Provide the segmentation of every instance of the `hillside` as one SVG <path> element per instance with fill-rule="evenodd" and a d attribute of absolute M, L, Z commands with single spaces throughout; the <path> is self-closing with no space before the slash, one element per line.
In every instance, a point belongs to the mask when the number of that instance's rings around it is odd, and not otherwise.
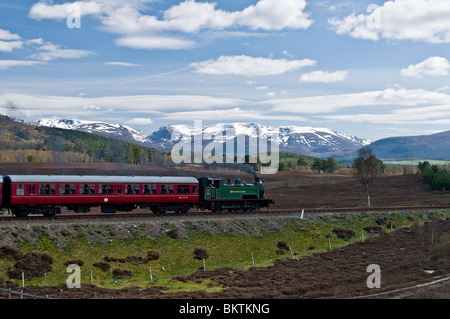
<path fill-rule="evenodd" d="M 137 163 L 144 163 L 156 160 L 164 155 L 162 153 L 150 148 L 140 146 L 130 143 L 85 132 L 51 127 L 39 126 L 35 126 L 17 122 L 6 116 L 0 115 L 0 161 L 31 162 L 35 161 L 42 162 L 79 162 L 83 163 L 98 162 Z"/>
<path fill-rule="evenodd" d="M 368 146 L 378 158 L 385 160 L 396 159 L 407 159 L 414 160 L 419 159 L 442 160 L 450 160 L 450 131 L 447 131 L 436 134 L 416 136 L 396 137 L 387 138 L 376 141 L 372 143 Z"/>

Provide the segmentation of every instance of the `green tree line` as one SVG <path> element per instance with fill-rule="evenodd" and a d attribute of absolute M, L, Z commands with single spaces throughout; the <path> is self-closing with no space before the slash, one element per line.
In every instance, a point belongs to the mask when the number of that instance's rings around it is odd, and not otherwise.
<path fill-rule="evenodd" d="M 433 189 L 445 191 L 450 189 L 450 172 L 445 168 L 441 168 L 436 165 L 432 165 L 427 161 L 423 162 L 419 162 L 418 167 L 424 177 L 431 185 Z"/>

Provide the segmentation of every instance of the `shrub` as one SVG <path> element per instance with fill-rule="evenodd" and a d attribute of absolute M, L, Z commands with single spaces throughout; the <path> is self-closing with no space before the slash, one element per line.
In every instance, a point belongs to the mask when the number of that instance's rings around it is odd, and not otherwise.
<path fill-rule="evenodd" d="M 73 260 L 69 260 L 65 262 L 65 265 L 68 266 L 72 264 L 75 264 L 81 267 L 83 264 L 84 266 L 84 261 L 80 259 L 71 259 Z"/>
<path fill-rule="evenodd" d="M 98 263 L 94 263 L 93 266 L 96 267 L 100 268 L 102 271 L 106 271 L 111 268 L 111 265 L 107 262 L 96 262 Z"/>
<path fill-rule="evenodd" d="M 6 258 L 12 260 L 18 260 L 22 259 L 23 256 L 20 250 L 14 247 L 9 245 L 5 245 L 5 246 L 0 247 L 0 258 Z"/>
<path fill-rule="evenodd" d="M 127 270 L 118 269 L 114 269 L 112 274 L 113 276 L 113 278 L 117 278 L 132 277 L 132 275 L 133 275 L 131 271 Z"/>
<path fill-rule="evenodd" d="M 154 260 L 158 260 L 160 256 L 159 252 L 152 250 L 153 251 L 149 251 L 147 257 L 148 261 Z"/>
<path fill-rule="evenodd" d="M 206 259 L 210 256 L 204 248 L 196 248 L 193 253 L 193 258 L 199 260 Z"/>
<path fill-rule="evenodd" d="M 285 250 L 287 251 L 289 250 L 289 246 L 286 242 L 282 241 L 280 241 L 277 243 L 277 247 L 281 250 Z"/>
<path fill-rule="evenodd" d="M 14 268 L 7 271 L 8 276 L 12 279 L 21 279 L 22 273 L 23 272 L 25 278 L 29 279 L 38 276 L 42 276 L 46 272 L 52 271 L 51 265 L 53 262 L 53 257 L 46 253 L 41 253 L 32 251 L 27 253 L 24 257 L 15 264 Z"/>

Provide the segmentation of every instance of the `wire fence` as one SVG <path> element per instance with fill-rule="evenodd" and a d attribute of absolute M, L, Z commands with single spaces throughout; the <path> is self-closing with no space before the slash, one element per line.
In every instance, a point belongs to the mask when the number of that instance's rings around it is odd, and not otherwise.
<path fill-rule="evenodd" d="M 47 295 L 45 296 L 27 293 L 23 292 L 23 290 L 17 291 L 10 289 L 12 288 L 5 289 L 7 288 L 0 288 L 0 295 L 5 298 L 10 299 L 59 299 L 61 298 L 51 297 Z"/>

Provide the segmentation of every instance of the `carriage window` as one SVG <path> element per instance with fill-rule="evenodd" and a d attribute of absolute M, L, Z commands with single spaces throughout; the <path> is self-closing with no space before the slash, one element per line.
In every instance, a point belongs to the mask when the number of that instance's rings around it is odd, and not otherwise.
<path fill-rule="evenodd" d="M 177 185 L 177 194 L 190 194 L 190 186 L 188 185 Z"/>
<path fill-rule="evenodd" d="M 71 184 L 61 184 L 60 187 L 60 195 L 74 195 L 75 193 L 75 185 Z"/>
<path fill-rule="evenodd" d="M 101 185 L 99 186 L 100 192 L 100 194 L 113 194 L 113 185 Z"/>
<path fill-rule="evenodd" d="M 193 191 L 192 192 L 193 194 L 197 194 L 197 186 L 193 186 Z"/>
<path fill-rule="evenodd" d="M 117 194 L 122 194 L 122 186 L 117 186 Z"/>
<path fill-rule="evenodd" d="M 95 185 L 82 184 L 81 186 L 80 184 L 80 194 L 85 195 L 91 195 L 95 194 Z"/>
<path fill-rule="evenodd" d="M 41 184 L 40 187 L 39 194 L 42 195 L 54 195 L 55 193 L 55 185 L 53 184 Z"/>
<path fill-rule="evenodd" d="M 24 185 L 18 184 L 17 186 L 17 190 L 16 194 L 19 195 L 24 195 Z"/>
<path fill-rule="evenodd" d="M 29 188 L 29 194 L 31 195 L 35 195 L 35 186 L 34 185 L 30 185 Z"/>
<path fill-rule="evenodd" d="M 161 194 L 173 194 L 173 185 L 169 184 L 167 185 L 161 185 Z"/>
<path fill-rule="evenodd" d="M 126 194 L 131 195 L 136 194 L 134 195 L 139 194 L 139 185 L 133 184 L 131 185 L 127 185 L 126 188 Z"/>
<path fill-rule="evenodd" d="M 144 187 L 143 194 L 147 194 L 154 195 L 157 193 L 157 186 L 155 185 L 144 185 Z"/>

